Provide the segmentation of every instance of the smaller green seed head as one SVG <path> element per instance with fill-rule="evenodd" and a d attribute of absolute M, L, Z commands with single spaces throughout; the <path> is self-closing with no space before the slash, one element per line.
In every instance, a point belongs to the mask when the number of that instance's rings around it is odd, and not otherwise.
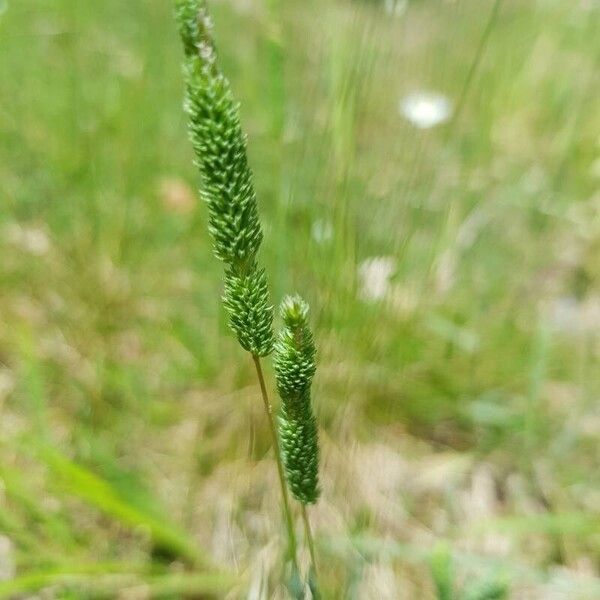
<path fill-rule="evenodd" d="M 280 312 L 283 320 L 286 326 L 294 328 L 297 328 L 307 324 L 307 319 L 309 311 L 309 306 L 300 296 L 295 295 L 293 296 L 286 296 L 281 303 Z"/>
<path fill-rule="evenodd" d="M 293 409 L 283 404 L 279 417 L 279 430 L 281 449 L 284 462 L 286 478 L 292 494 L 297 500 L 304 504 L 312 504 L 316 502 L 319 496 L 318 478 L 319 456 L 317 423 L 310 407 L 310 394 L 307 392 L 300 406 Z"/>
<path fill-rule="evenodd" d="M 278 390 L 281 397 L 291 399 L 302 394 L 305 390 L 309 389 L 316 369 L 315 359 L 316 351 L 312 334 L 308 326 L 308 304 L 298 296 L 287 296 L 281 304 L 281 314 L 284 324 L 276 343 L 275 368 L 277 375 Z"/>
<path fill-rule="evenodd" d="M 318 478 L 319 451 L 317 425 L 312 410 L 310 388 L 316 368 L 315 359 L 316 352 L 313 337 L 308 324 L 309 307 L 299 296 L 285 298 L 280 307 L 284 325 L 275 344 L 274 362 L 278 389 L 282 401 L 279 419 L 279 428 L 282 455 L 286 472 L 286 477 L 292 493 L 296 499 L 305 504 L 316 502 L 319 495 Z"/>

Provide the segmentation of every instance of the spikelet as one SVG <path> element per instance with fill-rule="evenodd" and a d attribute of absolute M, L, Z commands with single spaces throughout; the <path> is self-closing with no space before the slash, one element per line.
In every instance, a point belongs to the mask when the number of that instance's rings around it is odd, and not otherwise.
<path fill-rule="evenodd" d="M 279 432 L 281 443 L 281 450 L 288 483 L 293 496 L 303 504 L 314 504 L 319 497 L 318 478 L 319 452 L 316 420 L 311 408 L 311 383 L 316 370 L 315 359 L 316 352 L 313 337 L 308 325 L 308 305 L 298 296 L 284 298 L 281 307 L 281 313 L 284 324 L 276 342 L 274 360 L 278 390 L 282 401 L 279 419 Z"/>
<path fill-rule="evenodd" d="M 208 222 L 215 255 L 227 265 L 224 304 L 230 316 L 230 325 L 243 348 L 259 356 L 265 356 L 271 352 L 273 343 L 272 323 L 273 309 L 269 302 L 267 281 L 264 273 L 257 265 L 256 256 L 263 238 L 258 213 L 257 201 L 246 153 L 246 139 L 242 131 L 239 116 L 239 105 L 235 101 L 228 81 L 218 68 L 216 50 L 211 33 L 212 25 L 204 0 L 176 0 L 176 14 L 185 55 L 184 74 L 186 85 L 185 109 L 189 119 L 189 131 L 201 179 L 201 195 L 208 207 Z"/>
<path fill-rule="evenodd" d="M 229 269 L 225 276 L 225 287 L 223 299 L 224 305 L 230 316 L 230 326 L 237 336 L 240 344 L 243 348 L 254 355 L 262 357 L 268 355 L 272 351 L 273 343 L 272 323 L 273 312 L 268 303 L 268 292 L 265 272 L 254 264 L 246 274 L 238 274 L 235 269 Z"/>

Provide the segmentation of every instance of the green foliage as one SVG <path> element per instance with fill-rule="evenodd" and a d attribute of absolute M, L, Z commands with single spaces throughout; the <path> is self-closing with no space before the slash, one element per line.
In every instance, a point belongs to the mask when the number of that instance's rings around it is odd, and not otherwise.
<path fill-rule="evenodd" d="M 477 582 L 467 589 L 463 596 L 464 600 L 505 600 L 508 596 L 508 586 L 502 581 L 491 579 Z"/>
<path fill-rule="evenodd" d="M 41 448 L 39 454 L 40 458 L 45 461 L 57 482 L 69 492 L 102 512 L 107 516 L 131 528 L 147 531 L 156 546 L 172 555 L 180 557 L 191 564 L 203 566 L 209 565 L 211 561 L 198 548 L 196 543 L 159 516 L 151 515 L 126 501 L 111 484 L 84 467 L 73 462 L 52 448 Z"/>
<path fill-rule="evenodd" d="M 185 54 L 184 71 L 186 86 L 185 108 L 189 119 L 189 130 L 201 179 L 201 195 L 208 207 L 210 232 L 216 256 L 228 265 L 224 302 L 230 316 L 230 325 L 243 348 L 258 356 L 265 356 L 271 352 L 273 334 L 271 328 L 273 310 L 268 299 L 268 289 L 264 271 L 257 266 L 256 256 L 263 238 L 258 215 L 257 200 L 247 159 L 246 142 L 239 119 L 239 105 L 235 102 L 229 83 L 217 66 L 215 46 L 211 34 L 211 23 L 204 0 L 177 0 L 176 13 Z"/>
<path fill-rule="evenodd" d="M 319 450 L 316 420 L 312 411 L 310 387 L 316 369 L 315 360 L 315 347 L 312 334 L 307 322 L 309 307 L 299 296 L 285 297 L 280 308 L 284 324 L 276 342 L 274 361 L 278 390 L 282 400 L 279 422 L 280 439 L 287 480 L 294 497 L 304 504 L 315 503 L 319 496 L 318 479 Z"/>
<path fill-rule="evenodd" d="M 447 544 L 441 543 L 435 548 L 430 559 L 430 567 L 436 590 L 438 600 L 453 600 L 454 596 L 454 572 L 450 550 Z"/>
<path fill-rule="evenodd" d="M 450 548 L 447 543 L 439 543 L 433 551 L 429 560 L 430 568 L 436 591 L 437 600 L 505 600 L 508 595 L 508 587 L 505 582 L 492 576 L 485 577 L 474 581 L 460 589 L 455 584 L 455 569 Z"/>
<path fill-rule="evenodd" d="M 141 566 L 116 563 L 97 563 L 89 565 L 85 564 L 67 565 L 37 570 L 0 583 L 0 597 L 9 599 L 18 597 L 22 594 L 52 589 L 53 593 L 60 592 L 60 598 L 110 598 L 122 594 L 126 586 L 134 589 L 142 586 L 152 598 L 163 598 L 167 595 L 178 597 L 206 597 L 223 596 L 232 586 L 232 580 L 229 576 L 216 573 L 164 573 L 156 574 Z M 72 592 L 74 596 L 65 596 Z"/>

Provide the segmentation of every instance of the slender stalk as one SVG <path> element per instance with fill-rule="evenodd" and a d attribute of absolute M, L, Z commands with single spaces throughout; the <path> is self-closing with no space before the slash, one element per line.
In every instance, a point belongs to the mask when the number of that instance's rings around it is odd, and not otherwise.
<path fill-rule="evenodd" d="M 312 534 L 308 512 L 306 504 L 301 503 L 302 511 L 302 516 L 304 524 L 305 535 L 307 542 L 309 550 L 311 560 L 312 568 L 316 578 L 317 574 L 317 570 L 316 557 L 314 546 L 314 542 Z"/>
<path fill-rule="evenodd" d="M 485 49 L 496 22 L 502 0 L 495 0 L 493 5 L 486 25 L 481 38 L 473 61 L 471 64 L 462 88 L 451 122 L 455 122 L 462 111 L 470 86 L 484 54 Z"/>
<path fill-rule="evenodd" d="M 279 442 L 274 422 L 272 407 L 269 400 L 260 359 L 257 355 L 253 354 L 252 355 L 261 390 L 261 393 L 268 422 L 275 454 L 279 480 L 281 491 L 288 535 L 289 547 L 289 555 L 295 567 L 297 568 L 297 545 L 292 514 L 284 475 L 284 471 L 279 446 Z"/>

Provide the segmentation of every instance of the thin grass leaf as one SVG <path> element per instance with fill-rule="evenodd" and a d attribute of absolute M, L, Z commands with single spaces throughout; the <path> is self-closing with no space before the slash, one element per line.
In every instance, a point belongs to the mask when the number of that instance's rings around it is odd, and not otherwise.
<path fill-rule="evenodd" d="M 573 511 L 575 512 L 549 513 L 541 513 L 537 515 L 517 516 L 505 517 L 485 520 L 474 525 L 474 530 L 483 532 L 492 530 L 524 535 L 532 533 L 543 533 L 557 535 L 583 535 L 590 540 L 600 535 L 600 522 L 586 513 Z"/>
<path fill-rule="evenodd" d="M 113 486 L 84 467 L 71 461 L 53 449 L 46 449 L 39 454 L 67 492 L 79 498 L 114 519 L 129 527 L 146 529 L 156 544 L 196 566 L 210 566 L 212 561 L 199 549 L 193 541 L 175 527 L 154 516 L 146 514 L 126 501 Z"/>
<path fill-rule="evenodd" d="M 0 582 L 0 598 L 14 598 L 16 594 L 39 591 L 52 586 L 71 586 L 96 577 L 122 575 L 131 574 L 131 565 L 122 565 L 118 563 L 99 563 L 90 565 L 68 565 L 30 571 L 8 581 Z"/>
<path fill-rule="evenodd" d="M 68 566 L 31 572 L 18 577 L 10 581 L 0 583 L 0 598 L 13 598 L 17 594 L 42 591 L 50 587 L 59 589 L 63 592 L 73 590 L 86 593 L 86 597 L 114 597 L 115 593 L 131 588 L 143 586 L 150 597 L 158 597 L 166 595 L 187 596 L 196 596 L 200 594 L 221 594 L 232 588 L 234 581 L 230 575 L 221 573 L 170 573 L 154 575 L 147 573 L 148 569 L 143 564 L 137 569 L 131 565 L 115 563 L 101 563 L 81 566 Z"/>
<path fill-rule="evenodd" d="M 72 549 L 78 545 L 67 522 L 54 512 L 43 508 L 36 493 L 28 489 L 25 481 L 20 472 L 0 465 L 0 480 L 3 484 L 7 496 L 19 510 L 27 515 L 28 521 L 38 524 L 46 540 Z M 39 542 L 39 536 L 31 537 Z"/>

